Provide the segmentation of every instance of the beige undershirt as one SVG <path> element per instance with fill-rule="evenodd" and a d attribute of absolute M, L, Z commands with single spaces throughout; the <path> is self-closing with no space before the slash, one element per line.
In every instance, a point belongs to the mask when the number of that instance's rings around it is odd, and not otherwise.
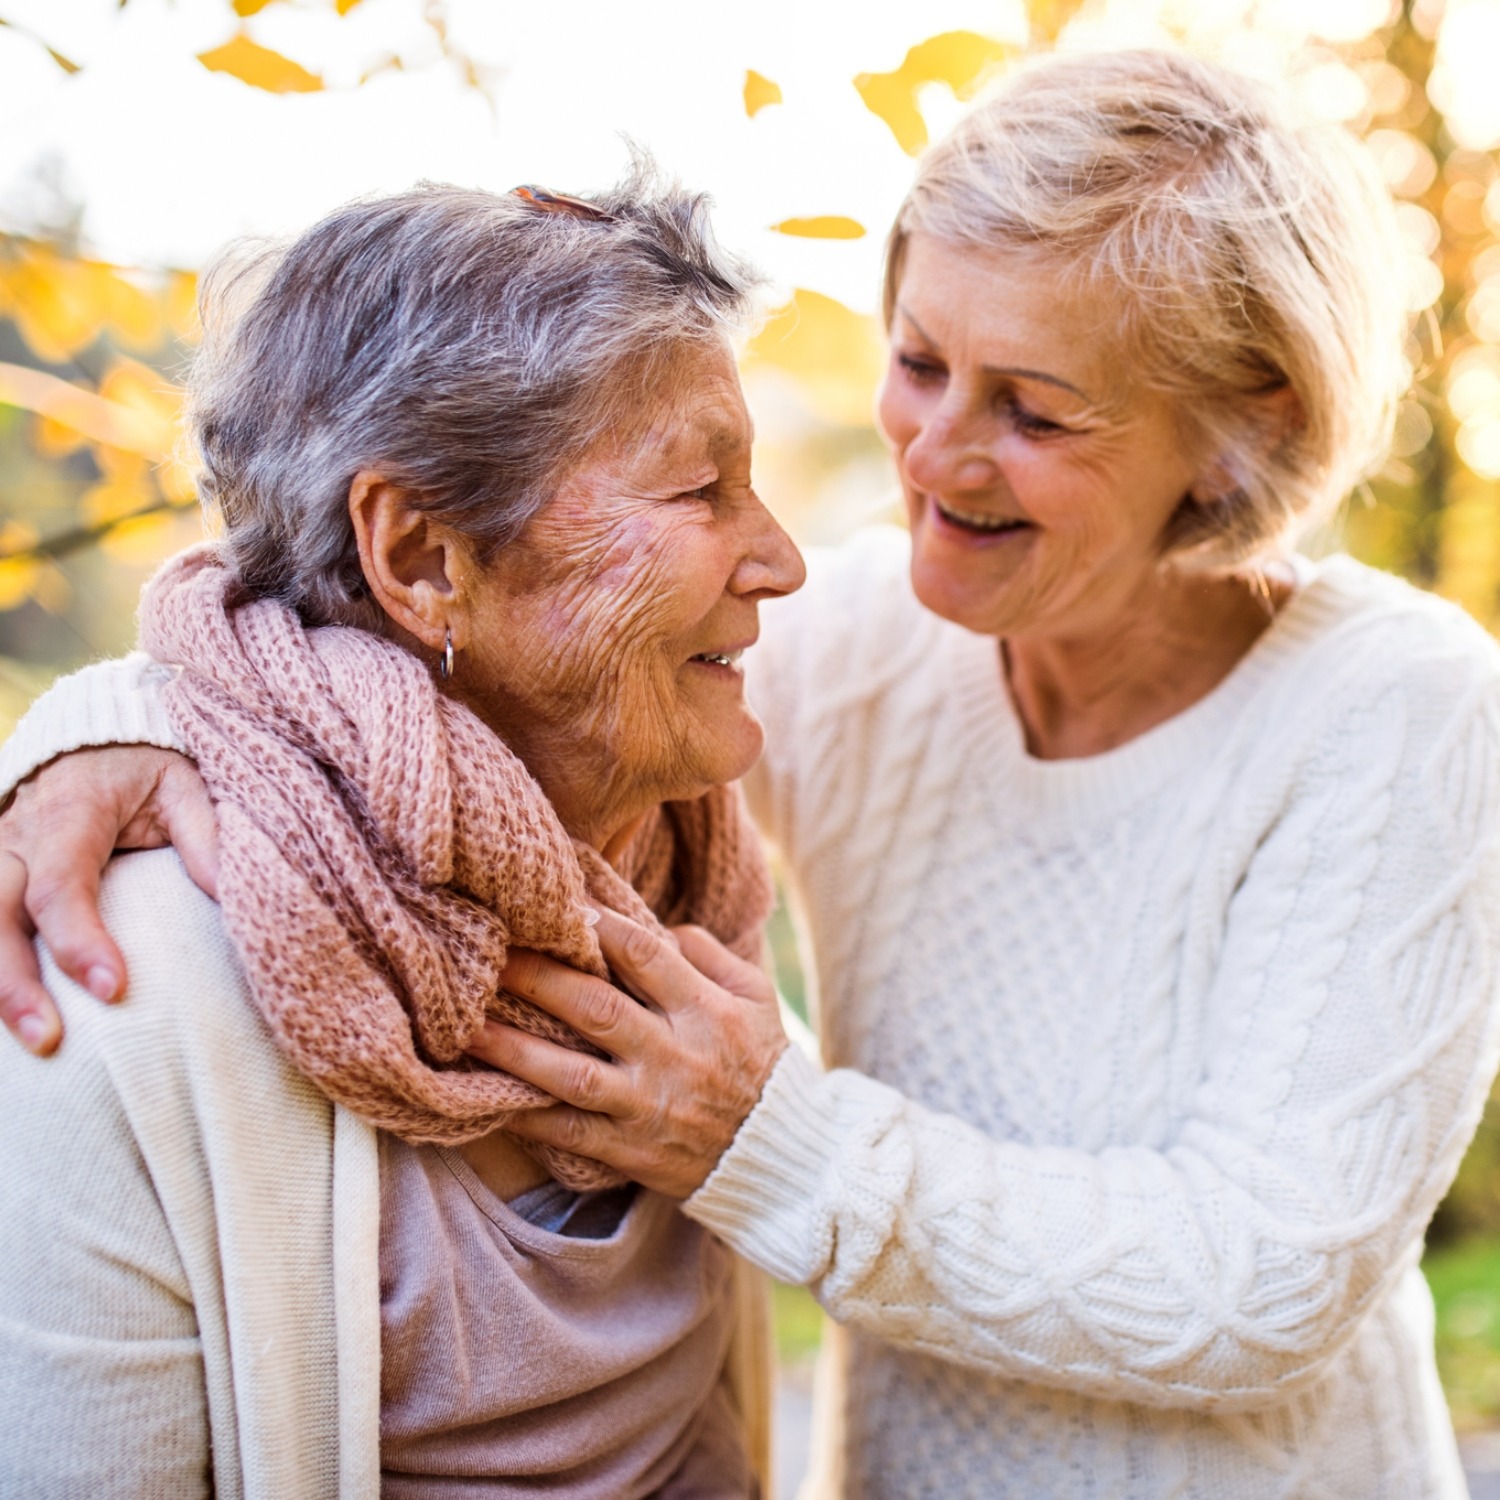
<path fill-rule="evenodd" d="M 731 1257 L 720 1243 L 663 1197 L 639 1189 L 611 1234 L 594 1239 L 538 1228 L 491 1192 L 456 1151 L 413 1146 L 381 1134 L 381 1493 L 390 1500 L 456 1500 L 460 1496 L 545 1496 L 568 1500 L 616 1500 L 653 1495 L 675 1500 L 742 1500 L 753 1493 L 740 1422 L 722 1379 L 731 1330 Z"/>

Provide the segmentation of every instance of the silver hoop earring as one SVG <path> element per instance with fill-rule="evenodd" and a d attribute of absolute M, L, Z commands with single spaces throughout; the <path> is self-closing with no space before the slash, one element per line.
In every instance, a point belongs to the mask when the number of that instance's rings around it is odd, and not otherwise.
<path fill-rule="evenodd" d="M 454 650 L 451 635 L 451 629 L 445 629 L 445 643 L 442 657 L 439 666 L 440 675 L 442 679 L 447 680 L 451 678 L 453 672 L 454 658 Z"/>

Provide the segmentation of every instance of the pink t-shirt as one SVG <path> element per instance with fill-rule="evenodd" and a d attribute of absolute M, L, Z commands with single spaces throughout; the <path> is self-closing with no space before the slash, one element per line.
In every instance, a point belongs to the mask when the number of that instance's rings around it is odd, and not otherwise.
<path fill-rule="evenodd" d="M 666 1500 L 745 1500 L 756 1493 L 745 1453 L 743 1426 L 725 1385 L 724 1369 L 732 1322 L 730 1255 L 723 1245 L 661 1196 L 637 1189 L 614 1228 L 624 1198 L 582 1208 L 605 1222 L 555 1232 L 532 1223 L 489 1191 L 457 1153 L 437 1147 L 413 1147 L 382 1133 L 380 1257 L 382 1341 L 381 1418 L 382 1495 L 391 1500 L 470 1500 L 474 1497 L 546 1496 L 564 1500 L 619 1500 L 656 1495 Z"/>

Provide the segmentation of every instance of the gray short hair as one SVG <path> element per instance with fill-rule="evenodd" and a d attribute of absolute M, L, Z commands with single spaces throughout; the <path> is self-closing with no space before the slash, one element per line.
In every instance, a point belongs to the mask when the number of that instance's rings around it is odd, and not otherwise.
<path fill-rule="evenodd" d="M 1396 406 L 1410 383 L 1401 242 L 1388 193 L 1358 142 L 1338 127 L 1296 120 L 1282 100 L 1225 67 L 1165 50 L 1054 56 L 1018 70 L 925 155 L 888 241 L 885 298 L 887 322 L 892 316 L 907 240 L 914 230 L 979 249 L 1043 251 L 1117 304 L 1119 347 L 1146 386 L 1173 398 L 1188 437 L 1217 458 L 1224 493 L 1182 505 L 1164 538 L 1167 552 L 1204 566 L 1228 566 L 1286 543 L 1298 529 L 1324 517 L 1387 453 Z M 1289 386 L 1300 401 L 1301 424 L 1282 438 L 1254 429 L 1250 396 Z"/>
<path fill-rule="evenodd" d="M 199 497 L 221 519 L 226 556 L 250 594 L 280 598 L 311 623 L 382 624 L 360 568 L 346 497 L 356 472 L 371 470 L 411 491 L 415 503 L 460 531 L 484 560 L 513 538 L 612 425 L 648 397 L 652 380 L 673 353 L 736 331 L 749 316 L 757 277 L 712 239 L 706 197 L 665 182 L 640 154 L 622 183 L 588 200 L 599 213 L 547 209 L 525 197 L 430 184 L 344 206 L 288 243 L 235 246 L 206 273 L 199 296 L 204 335 L 189 381 L 190 433 L 199 453 Z"/>

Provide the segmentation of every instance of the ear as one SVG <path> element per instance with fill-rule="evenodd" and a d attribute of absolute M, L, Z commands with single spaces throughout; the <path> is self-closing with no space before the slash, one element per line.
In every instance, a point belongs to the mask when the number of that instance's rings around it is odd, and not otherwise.
<path fill-rule="evenodd" d="M 1248 448 L 1260 456 L 1268 456 L 1305 425 L 1305 411 L 1296 392 L 1288 382 L 1269 390 L 1242 397 L 1235 415 Z M 1211 504 L 1223 501 L 1238 492 L 1239 482 L 1227 459 L 1221 454 L 1208 458 L 1198 481 L 1191 487 L 1190 498 L 1200 504 Z"/>
<path fill-rule="evenodd" d="M 360 471 L 351 483 L 348 503 L 362 570 L 373 597 L 395 625 L 434 651 L 441 651 L 450 632 L 455 650 L 464 647 L 463 584 L 473 563 L 468 549 L 456 533 L 411 504 L 411 492 L 370 471 Z"/>

